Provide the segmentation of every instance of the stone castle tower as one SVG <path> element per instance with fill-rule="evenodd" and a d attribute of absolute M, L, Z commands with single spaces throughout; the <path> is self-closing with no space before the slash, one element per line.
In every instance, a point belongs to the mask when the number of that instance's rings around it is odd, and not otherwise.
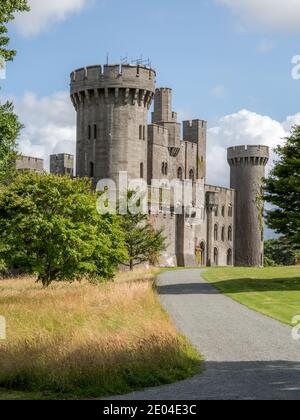
<path fill-rule="evenodd" d="M 257 198 L 268 157 L 268 147 L 239 147 L 228 149 L 228 161 L 231 167 L 231 188 L 206 185 L 206 174 L 207 122 L 201 119 L 180 123 L 172 106 L 172 88 L 156 88 L 156 73 L 153 69 L 143 66 L 124 65 L 100 65 L 81 68 L 71 73 L 71 99 L 77 112 L 77 154 L 76 158 L 77 176 L 89 176 L 95 184 L 100 179 L 118 180 L 119 172 L 127 172 L 130 179 L 144 178 L 150 186 L 152 179 L 167 181 L 177 180 L 192 183 L 194 200 L 196 192 L 195 183 L 200 182 L 204 185 L 201 193 L 201 223 L 195 223 L 185 208 L 182 215 L 174 214 L 174 204 L 168 211 L 158 203 L 157 211 L 149 216 L 149 221 L 156 229 L 163 229 L 167 240 L 167 248 L 161 259 L 161 266 L 207 266 L 227 266 L 238 265 L 261 266 L 263 262 L 262 214 Z M 148 124 L 148 113 L 154 99 L 154 105 L 151 124 Z"/>
<path fill-rule="evenodd" d="M 241 146 L 239 147 L 233 147 L 228 149 L 228 162 L 231 168 L 231 176 L 230 182 L 231 186 L 236 192 L 235 215 L 235 264 L 238 266 L 263 266 L 264 243 L 263 206 L 260 198 L 261 194 L 262 180 L 265 176 L 265 168 L 269 159 L 269 148 L 265 146 Z"/>
<path fill-rule="evenodd" d="M 146 178 L 147 170 L 147 135 L 148 113 L 155 91 L 155 71 L 144 67 L 124 65 L 120 66 L 96 66 L 83 68 L 73 72 L 71 78 L 71 98 L 77 111 L 77 176 L 88 176 L 97 180 L 106 178 L 117 179 L 119 171 L 127 171 L 131 178 Z"/>

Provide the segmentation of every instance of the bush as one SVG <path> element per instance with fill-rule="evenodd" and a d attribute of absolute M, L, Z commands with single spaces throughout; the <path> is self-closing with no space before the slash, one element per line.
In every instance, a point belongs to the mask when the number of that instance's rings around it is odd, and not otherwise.
<path fill-rule="evenodd" d="M 123 232 L 119 224 L 119 218 L 113 215 L 101 216 L 96 211 L 96 193 L 92 192 L 90 181 L 86 179 L 79 179 L 73 180 L 68 177 L 58 177 L 46 174 L 42 175 L 29 173 L 18 176 L 13 183 L 8 186 L 0 196 L 0 258 L 9 269 L 17 268 L 28 274 L 36 274 L 45 287 L 55 280 L 63 280 L 72 281 L 80 279 L 85 276 L 91 279 L 108 279 L 113 277 L 119 262 L 126 258 L 126 251 Z"/>

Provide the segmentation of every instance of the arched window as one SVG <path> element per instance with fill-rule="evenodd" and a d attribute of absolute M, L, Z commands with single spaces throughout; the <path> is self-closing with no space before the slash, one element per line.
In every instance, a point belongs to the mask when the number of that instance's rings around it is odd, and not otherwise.
<path fill-rule="evenodd" d="M 89 174 L 90 178 L 93 178 L 94 176 L 94 163 L 92 162 L 90 162 L 89 169 Z"/>
<path fill-rule="evenodd" d="M 162 165 L 162 174 L 164 175 L 168 175 L 168 164 L 165 162 L 163 162 Z"/>
<path fill-rule="evenodd" d="M 218 217 L 219 213 L 219 209 L 217 205 L 215 209 L 215 217 Z"/>
<path fill-rule="evenodd" d="M 142 162 L 140 165 L 140 178 L 144 178 L 144 165 Z"/>
<path fill-rule="evenodd" d="M 228 231 L 228 241 L 232 241 L 232 228 L 233 227 L 229 226 Z"/>
<path fill-rule="evenodd" d="M 146 140 L 146 126 L 143 126 L 143 140 Z"/>
<path fill-rule="evenodd" d="M 189 172 L 189 179 L 193 181 L 195 180 L 194 170 L 192 168 Z"/>
<path fill-rule="evenodd" d="M 214 240 L 217 241 L 218 239 L 218 226 L 216 223 L 214 226 Z"/>
<path fill-rule="evenodd" d="M 97 139 L 97 126 L 95 123 L 94 128 L 94 139 Z"/>
<path fill-rule="evenodd" d="M 139 127 L 139 139 L 142 140 L 143 138 L 143 127 L 141 124 Z"/>
<path fill-rule="evenodd" d="M 227 265 L 230 266 L 233 264 L 232 253 L 232 249 L 229 249 L 227 252 Z"/>
<path fill-rule="evenodd" d="M 88 138 L 90 141 L 92 134 L 92 132 L 91 125 L 88 125 Z"/>
<path fill-rule="evenodd" d="M 230 203 L 228 210 L 228 216 L 231 217 L 232 217 L 233 213 L 232 205 Z"/>
<path fill-rule="evenodd" d="M 223 225 L 222 229 L 221 238 L 224 243 L 225 240 L 225 228 Z"/>
<path fill-rule="evenodd" d="M 222 207 L 222 211 L 221 214 L 222 212 L 222 217 L 225 217 L 225 206 Z"/>
<path fill-rule="evenodd" d="M 179 167 L 177 173 L 177 177 L 179 180 L 183 180 L 183 171 L 182 167 Z"/>
<path fill-rule="evenodd" d="M 217 266 L 218 266 L 219 254 L 218 250 L 215 246 L 214 251 L 214 265 Z"/>

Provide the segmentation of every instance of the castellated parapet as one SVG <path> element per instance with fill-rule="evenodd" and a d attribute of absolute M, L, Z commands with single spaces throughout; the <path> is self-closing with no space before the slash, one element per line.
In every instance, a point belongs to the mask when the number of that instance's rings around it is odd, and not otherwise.
<path fill-rule="evenodd" d="M 237 146 L 228 149 L 228 160 L 231 170 L 231 188 L 236 189 L 235 216 L 235 265 L 240 266 L 263 266 L 264 244 L 263 203 L 261 197 L 262 180 L 265 176 L 265 167 L 269 159 L 269 148 L 265 146 Z"/>
<path fill-rule="evenodd" d="M 147 134 L 148 112 L 154 96 L 156 74 L 154 70 L 142 66 L 120 65 L 113 65 L 101 66 L 97 65 L 79 69 L 71 73 L 71 98 L 77 113 L 77 176 L 87 176 L 96 180 L 105 178 L 118 179 L 119 171 L 127 171 L 130 178 L 142 178 L 147 179 Z"/>

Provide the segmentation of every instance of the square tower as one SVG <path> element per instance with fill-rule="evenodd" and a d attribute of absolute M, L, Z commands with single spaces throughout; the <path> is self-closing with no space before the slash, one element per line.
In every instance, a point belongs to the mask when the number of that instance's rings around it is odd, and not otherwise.
<path fill-rule="evenodd" d="M 69 154 L 59 154 L 55 155 L 51 155 L 50 158 L 50 172 L 51 174 L 61 176 L 68 175 L 71 177 L 75 176 L 74 175 L 74 156 Z"/>
<path fill-rule="evenodd" d="M 183 137 L 184 141 L 193 143 L 197 145 L 197 160 L 196 164 L 197 168 L 197 179 L 206 179 L 206 157 L 207 135 L 207 122 L 203 120 L 198 119 L 191 121 L 183 121 Z"/>

